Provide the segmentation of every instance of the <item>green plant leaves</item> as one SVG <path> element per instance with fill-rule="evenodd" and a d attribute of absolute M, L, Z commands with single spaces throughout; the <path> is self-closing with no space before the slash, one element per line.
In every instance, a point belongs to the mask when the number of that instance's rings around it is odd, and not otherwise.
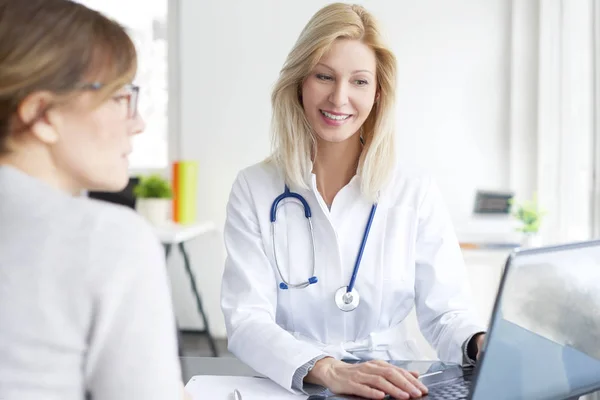
<path fill-rule="evenodd" d="M 539 230 L 542 218 L 545 214 L 545 212 L 539 209 L 537 202 L 537 198 L 534 194 L 533 200 L 527 201 L 515 207 L 511 204 L 514 207 L 513 216 L 520 221 L 522 225 L 517 230 L 524 233 L 537 233 Z"/>
<path fill-rule="evenodd" d="M 134 195 L 138 198 L 157 198 L 170 199 L 173 195 L 170 183 L 168 181 L 158 174 L 152 174 L 152 175 L 140 177 L 139 183 L 133 188 Z"/>

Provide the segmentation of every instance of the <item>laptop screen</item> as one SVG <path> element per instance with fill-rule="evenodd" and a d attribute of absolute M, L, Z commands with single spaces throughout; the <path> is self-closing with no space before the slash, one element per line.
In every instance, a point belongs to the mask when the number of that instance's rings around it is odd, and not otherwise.
<path fill-rule="evenodd" d="M 473 399 L 559 399 L 600 389 L 600 241 L 588 243 L 564 246 L 548 249 L 529 250 L 518 253 L 512 259 L 504 279 L 483 358 L 478 372 Z"/>

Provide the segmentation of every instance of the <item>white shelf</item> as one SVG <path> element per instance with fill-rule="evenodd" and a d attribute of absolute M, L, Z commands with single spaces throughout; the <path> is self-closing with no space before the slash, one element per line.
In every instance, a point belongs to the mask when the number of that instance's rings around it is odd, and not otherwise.
<path fill-rule="evenodd" d="M 183 225 L 172 223 L 162 226 L 158 226 L 154 227 L 155 233 L 163 244 L 178 244 L 195 238 L 203 234 L 217 230 L 213 222 L 204 222 L 204 223 L 200 223 L 188 225 Z"/>

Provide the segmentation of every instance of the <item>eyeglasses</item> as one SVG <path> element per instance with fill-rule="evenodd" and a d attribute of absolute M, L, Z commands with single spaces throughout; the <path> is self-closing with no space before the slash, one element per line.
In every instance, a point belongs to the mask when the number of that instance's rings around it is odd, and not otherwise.
<path fill-rule="evenodd" d="M 123 89 L 126 93 L 119 94 L 112 97 L 113 100 L 118 101 L 123 100 L 127 100 L 128 106 L 128 118 L 132 119 L 136 117 L 138 112 L 138 103 L 140 87 L 132 84 L 127 84 Z M 99 83 L 92 83 L 90 84 L 86 84 L 81 87 L 82 90 L 99 90 L 106 85 Z"/>

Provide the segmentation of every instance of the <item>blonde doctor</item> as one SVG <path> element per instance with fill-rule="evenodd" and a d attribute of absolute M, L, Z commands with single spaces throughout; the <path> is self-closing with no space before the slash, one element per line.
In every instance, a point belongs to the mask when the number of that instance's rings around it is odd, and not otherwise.
<path fill-rule="evenodd" d="M 417 398 L 428 392 L 415 373 L 406 371 L 380 360 L 420 358 L 403 322 L 415 306 L 421 331 L 442 360 L 461 363 L 475 359 L 483 342 L 483 328 L 473 315 L 463 260 L 451 223 L 435 183 L 423 176 L 406 172 L 395 163 L 393 122 L 397 60 L 383 43 L 376 20 L 361 6 L 337 3 L 324 7 L 310 19 L 286 60 L 272 94 L 274 153 L 268 160 L 240 171 L 229 196 L 224 240 L 228 254 L 223 278 L 221 303 L 226 323 L 230 351 L 246 364 L 293 392 L 307 393 L 325 386 L 335 393 L 377 399 L 389 394 L 397 398 Z M 343 359 L 362 359 L 371 361 L 355 364 L 344 363 Z"/>

